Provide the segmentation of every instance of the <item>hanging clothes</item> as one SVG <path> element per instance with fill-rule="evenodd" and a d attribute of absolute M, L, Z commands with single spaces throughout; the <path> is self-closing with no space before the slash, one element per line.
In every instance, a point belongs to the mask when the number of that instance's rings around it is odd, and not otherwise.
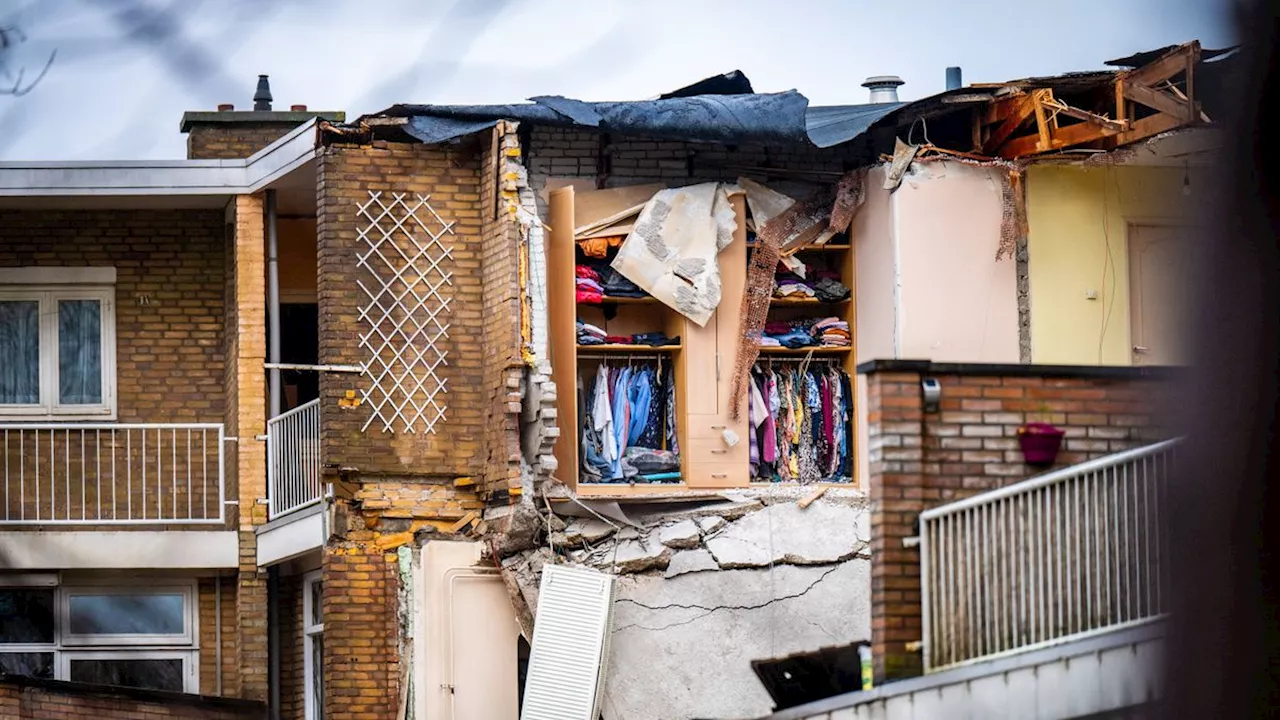
<path fill-rule="evenodd" d="M 847 482 L 851 480 L 852 459 L 849 435 L 853 410 L 848 375 L 835 365 L 810 366 L 802 372 L 796 367 L 770 368 L 757 364 L 751 375 L 749 409 L 752 475 L 755 480 L 782 482 Z"/>
<path fill-rule="evenodd" d="M 588 388 L 582 377 L 578 378 L 580 398 L 581 482 L 679 482 L 680 462 L 675 444 L 674 391 L 673 376 L 669 363 L 664 369 L 647 363 L 616 365 L 606 361 L 600 363 Z"/>

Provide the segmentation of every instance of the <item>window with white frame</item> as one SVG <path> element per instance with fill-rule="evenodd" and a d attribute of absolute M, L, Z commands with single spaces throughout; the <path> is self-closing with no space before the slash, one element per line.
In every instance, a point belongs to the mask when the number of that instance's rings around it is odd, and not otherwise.
<path fill-rule="evenodd" d="M 194 583 L 159 585 L 140 582 L 133 585 L 56 585 L 56 581 L 0 576 L 0 673 L 180 692 L 198 692 L 198 655 Z"/>
<path fill-rule="evenodd" d="M 115 377 L 114 268 L 0 268 L 0 419 L 112 419 L 115 413 Z"/>
<path fill-rule="evenodd" d="M 306 720 L 323 720 L 323 634 L 322 595 L 323 587 L 320 570 L 305 574 L 303 581 L 303 624 L 305 696 L 304 707 Z"/>

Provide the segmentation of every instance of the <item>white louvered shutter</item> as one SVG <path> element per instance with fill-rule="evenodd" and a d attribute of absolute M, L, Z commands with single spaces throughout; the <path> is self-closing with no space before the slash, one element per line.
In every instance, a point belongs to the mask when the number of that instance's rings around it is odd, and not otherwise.
<path fill-rule="evenodd" d="M 615 577 L 585 568 L 546 565 L 543 569 L 520 720 L 597 720 L 603 692 L 611 626 Z"/>

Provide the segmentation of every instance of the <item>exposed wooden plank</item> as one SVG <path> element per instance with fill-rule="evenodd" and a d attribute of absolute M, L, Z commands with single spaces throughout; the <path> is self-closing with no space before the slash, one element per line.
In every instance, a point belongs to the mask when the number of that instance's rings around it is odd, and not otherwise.
<path fill-rule="evenodd" d="M 1047 120 L 1043 102 L 1044 96 L 1042 92 L 1037 91 L 1033 96 L 1033 104 L 1040 147 L 1046 149 L 1050 147 L 1051 143 L 1051 135 Z"/>
<path fill-rule="evenodd" d="M 1199 113 L 1198 105 L 1195 99 L 1195 94 L 1194 71 L 1200 60 L 1200 47 L 1196 44 L 1187 55 L 1185 69 L 1185 75 L 1186 95 L 1188 102 L 1188 109 L 1187 120 L 1192 123 L 1196 120 Z"/>
<path fill-rule="evenodd" d="M 1004 111 L 997 113 L 997 117 L 1003 117 L 1003 121 L 991 132 L 984 146 L 985 153 L 990 154 L 1001 147 L 1034 111 L 1035 107 L 1035 99 L 1033 95 L 1021 95 L 1010 99 L 999 101 L 997 105 L 1006 104 Z"/>
<path fill-rule="evenodd" d="M 1041 147 L 1041 140 L 1038 134 L 1032 134 L 1012 139 L 1005 143 L 999 150 L 999 156 L 1008 159 L 1014 159 L 1040 153 L 1079 145 L 1118 134 L 1114 131 L 1088 123 L 1079 123 L 1074 125 L 1063 127 L 1054 133 L 1047 147 Z"/>
<path fill-rule="evenodd" d="M 1192 42 L 1175 49 L 1158 59 L 1142 67 L 1131 70 L 1121 75 L 1121 79 L 1127 84 L 1131 83 L 1141 85 L 1151 86 L 1170 78 L 1179 72 L 1186 70 L 1188 55 L 1193 54 L 1198 55 L 1200 46 L 1198 42 Z"/>
<path fill-rule="evenodd" d="M 1114 84 L 1115 90 L 1115 95 L 1116 117 L 1117 121 L 1127 124 L 1128 120 L 1126 102 L 1123 90 L 1124 90 L 1125 82 L 1123 78 L 1117 78 Z"/>
<path fill-rule="evenodd" d="M 1157 114 L 1135 121 L 1130 130 L 1111 136 L 1108 141 L 1109 147 L 1116 147 L 1148 138 L 1158 134 L 1179 128 L 1187 124 L 1185 118 L 1161 114 Z"/>
<path fill-rule="evenodd" d="M 1120 132 L 1127 129 L 1125 124 L 1081 109 L 1075 108 L 1059 101 L 1049 105 L 1057 113 L 1093 124 L 1100 127 Z"/>
<path fill-rule="evenodd" d="M 1186 103 L 1172 96 L 1145 86 L 1127 83 L 1124 86 L 1124 94 L 1129 99 L 1168 115 L 1185 119 L 1193 117 L 1189 114 L 1192 110 Z"/>

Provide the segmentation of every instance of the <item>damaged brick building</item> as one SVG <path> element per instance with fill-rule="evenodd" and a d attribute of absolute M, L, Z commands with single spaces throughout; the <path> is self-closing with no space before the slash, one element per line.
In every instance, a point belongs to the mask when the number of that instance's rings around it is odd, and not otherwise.
<path fill-rule="evenodd" d="M 1160 373 L 1126 356 L 1073 364 L 1094 334 L 1053 345 L 1034 299 L 1055 283 L 1035 276 L 1038 163 L 1066 162 L 1055 150 L 1088 147 L 1121 163 L 1115 148 L 1143 143 L 1160 162 L 1123 172 L 1183 175 L 1163 154 L 1206 124 L 1153 99 L 1119 126 L 1073 104 L 1162 57 L 1092 77 L 961 87 L 922 101 L 811 108 L 799 93 L 757 94 L 739 73 L 712 79 L 647 104 L 543 99 L 525 106 L 397 106 L 347 124 L 341 113 L 273 112 L 264 77 L 254 111 L 188 112 L 189 161 L 125 167 L 0 165 L 0 297 L 15 328 L 31 303 L 99 302 L 90 370 L 102 395 L 81 414 L 41 378 L 14 413 L 0 412 L 8 502 L 0 531 L 0 593 L 48 608 L 50 623 L 19 644 L 0 639 L 3 670 L 80 692 L 98 682 L 247 700 L 217 712 L 297 718 L 516 717 L 545 565 L 584 565 L 617 577 L 601 707 L 606 718 L 744 717 L 775 706 L 748 661 L 870 641 L 880 681 L 919 671 L 919 552 L 902 546 L 921 510 L 1032 475 L 1014 435 L 1033 415 L 1067 429 L 1059 468 L 1168 436 L 1145 390 Z M 692 211 L 662 246 L 711 258 L 697 269 L 665 267 L 652 287 L 607 275 L 627 235 L 677 221 L 652 216 L 655 196 Z M 61 625 L 82 597 L 96 598 L 107 618 L 140 605 L 174 610 L 171 630 L 86 638 Z M 628 422 L 607 462 L 593 414 L 623 375 Z M 937 294 L 938 268 L 919 259 L 938 250 L 959 275 L 949 296 Z M 924 378 L 943 378 L 940 406 L 922 406 L 917 387 Z M 663 282 L 680 273 L 698 296 L 667 302 Z M 766 426 L 788 427 L 794 450 L 764 439 Z M 778 256 L 795 295 L 773 296 Z M 902 149 L 920 122 L 937 144 Z M 924 217 L 955 226 L 945 248 Z M 768 391 L 797 401 L 784 417 Z M 734 128 L 715 107 L 755 120 Z M 37 366 L 66 368 L 37 351 Z M 1115 404 L 1094 414 L 1083 400 Z M 733 662 L 706 673 L 715 655 Z M 1196 67 L 1199 47 L 1179 57 Z"/>

